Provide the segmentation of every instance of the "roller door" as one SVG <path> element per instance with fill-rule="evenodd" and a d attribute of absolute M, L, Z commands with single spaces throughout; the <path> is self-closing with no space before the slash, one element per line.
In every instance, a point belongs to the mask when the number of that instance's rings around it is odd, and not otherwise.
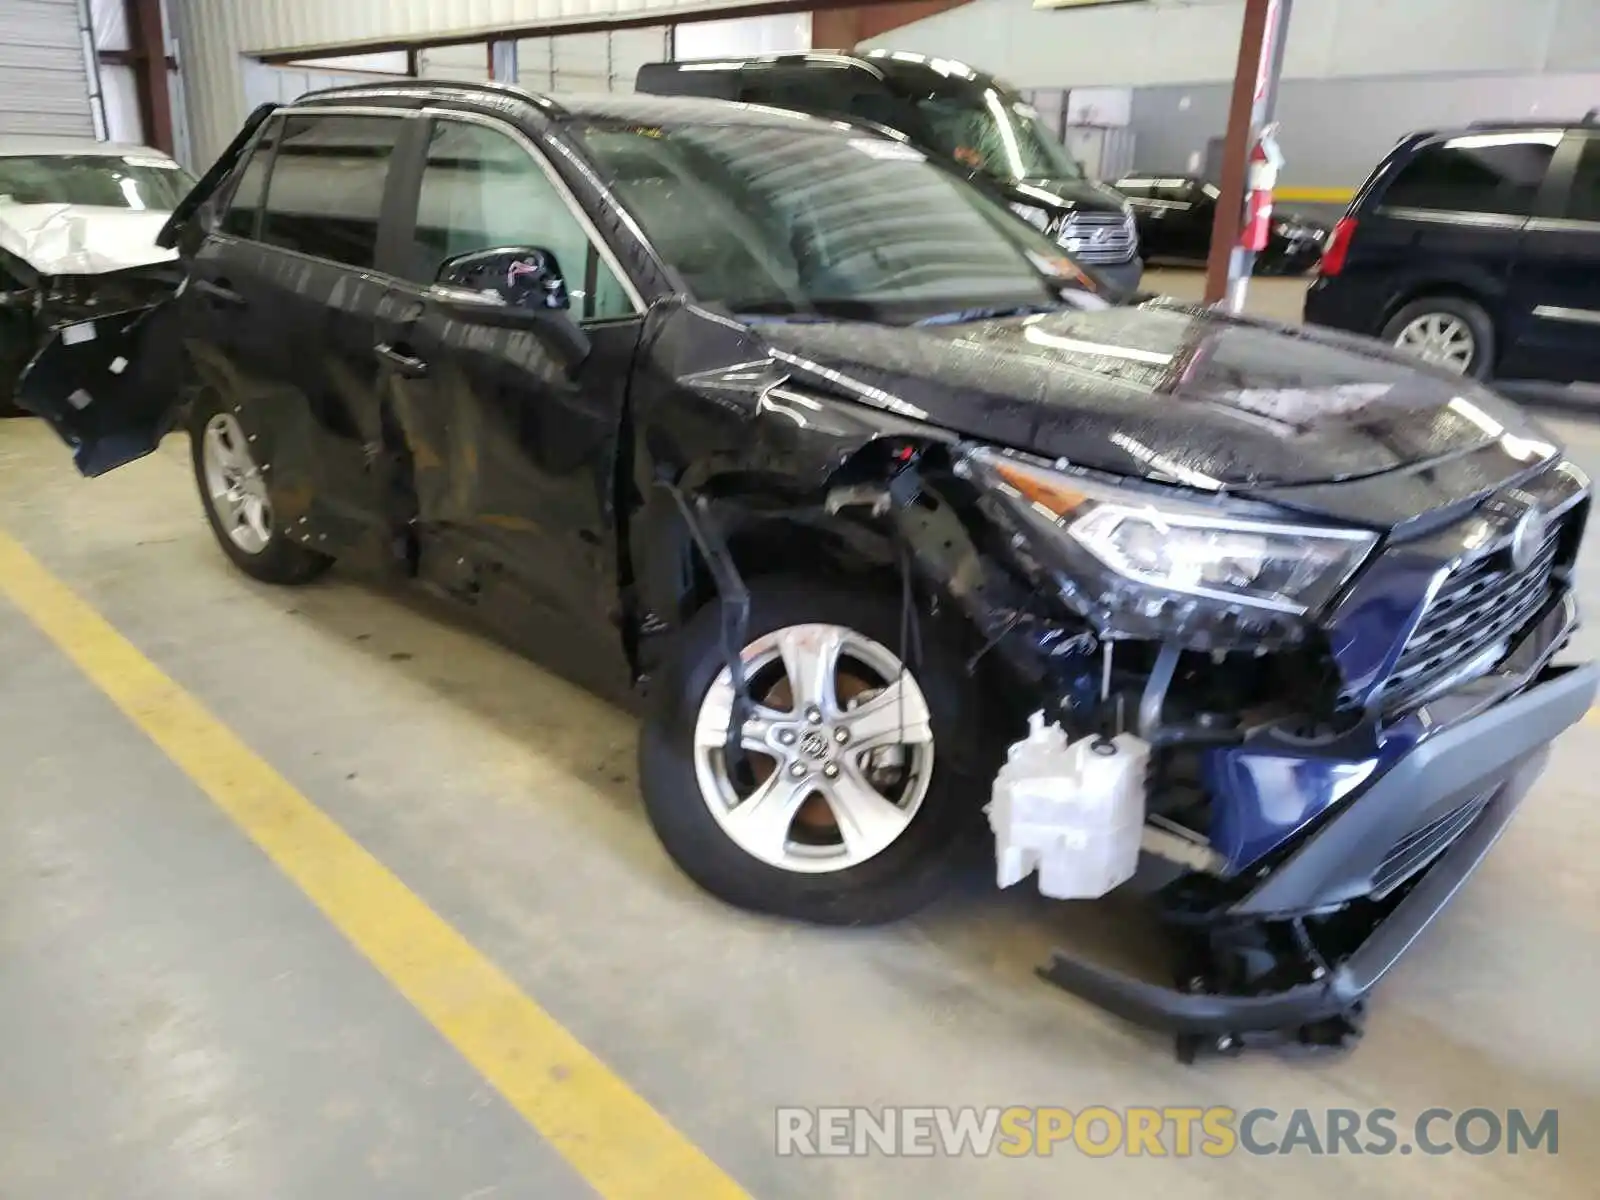
<path fill-rule="evenodd" d="M 0 135 L 13 134 L 95 137 L 95 126 L 87 76 L 78 0 L 0 0 Z"/>

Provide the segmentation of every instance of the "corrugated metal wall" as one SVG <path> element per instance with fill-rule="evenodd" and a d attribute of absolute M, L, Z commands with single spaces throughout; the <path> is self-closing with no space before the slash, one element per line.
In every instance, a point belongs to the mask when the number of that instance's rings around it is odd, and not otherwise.
<path fill-rule="evenodd" d="M 31 134 L 93 138 L 96 134 L 78 0 L 0 0 L 0 134 Z"/>
<path fill-rule="evenodd" d="M 1231 81 L 1236 63 L 1244 0 L 1154 0 L 1150 3 L 1035 10 L 1029 0 L 973 0 L 969 4 L 893 30 L 864 44 L 957 58 L 980 65 L 1021 87 L 1143 86 Z M 1583 72 L 1600 69 L 1600 0 L 1294 0 L 1283 69 L 1286 79 L 1305 79 Z"/>
<path fill-rule="evenodd" d="M 436 36 L 548 24 L 567 23 L 649 13 L 667 23 L 675 14 L 737 9 L 760 0 L 339 0 L 174 0 L 172 14 L 179 33 L 197 165 L 209 163 L 235 132 L 245 113 L 240 58 L 244 54 L 350 46 L 389 38 Z"/>
<path fill-rule="evenodd" d="M 1575 119 L 1600 102 L 1600 74 L 1544 74 L 1433 79 L 1287 80 L 1280 86 L 1276 115 L 1281 124 L 1279 142 L 1286 156 L 1283 181 L 1288 189 L 1354 189 L 1398 139 L 1411 130 L 1454 126 L 1480 119 Z M 1183 173 L 1196 161 L 1204 162 L 1208 142 L 1225 132 L 1230 97 L 1227 84 L 1134 88 L 1131 123 L 1138 136 L 1134 165 L 1142 172 Z"/>

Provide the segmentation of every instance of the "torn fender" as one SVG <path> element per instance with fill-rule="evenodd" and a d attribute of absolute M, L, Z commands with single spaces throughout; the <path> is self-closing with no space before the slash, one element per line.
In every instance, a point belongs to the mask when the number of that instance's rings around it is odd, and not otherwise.
<path fill-rule="evenodd" d="M 821 373 L 805 371 L 772 355 L 758 327 L 677 300 L 656 307 L 647 321 L 630 406 L 637 509 L 630 519 L 629 544 L 642 624 L 678 622 L 706 580 L 695 578 L 694 544 L 662 482 L 674 484 L 688 499 L 711 501 L 740 561 L 792 558 L 797 566 L 819 553 L 837 564 L 900 572 L 903 549 L 926 594 L 943 598 L 972 624 L 980 647 L 994 650 L 1024 677 L 1041 683 L 1070 658 L 1070 675 L 1082 674 L 1081 654 L 1093 648 L 1093 638 L 1074 640 L 1081 627 L 1047 608 L 1017 557 L 982 534 L 995 528 L 949 467 L 959 448 L 955 434 L 896 412 L 892 400 L 860 395 Z"/>
<path fill-rule="evenodd" d="M 837 472 L 869 443 L 889 436 L 924 442 L 955 440 L 948 431 L 904 416 L 834 388 L 824 377 L 798 377 L 793 367 L 774 356 L 760 329 L 677 297 L 656 305 L 647 317 L 631 399 L 633 433 L 646 471 L 642 490 L 647 493 L 656 478 L 670 478 L 688 494 L 758 492 L 786 498 L 819 498 Z"/>

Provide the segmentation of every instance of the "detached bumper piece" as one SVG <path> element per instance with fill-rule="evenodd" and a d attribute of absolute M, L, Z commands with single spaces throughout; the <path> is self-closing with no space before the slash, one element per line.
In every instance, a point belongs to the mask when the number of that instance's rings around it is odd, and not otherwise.
<path fill-rule="evenodd" d="M 1600 664 L 1544 669 L 1525 691 L 1431 736 L 1319 828 L 1242 897 L 1190 927 L 1181 924 L 1177 986 L 1162 986 L 1060 952 L 1038 973 L 1049 982 L 1137 1024 L 1175 1034 L 1179 1059 L 1190 1063 L 1202 1051 L 1229 1053 L 1260 1045 L 1309 1049 L 1340 1049 L 1359 1036 L 1368 995 L 1447 904 L 1491 849 L 1545 766 L 1553 739 L 1585 716 L 1600 684 Z"/>

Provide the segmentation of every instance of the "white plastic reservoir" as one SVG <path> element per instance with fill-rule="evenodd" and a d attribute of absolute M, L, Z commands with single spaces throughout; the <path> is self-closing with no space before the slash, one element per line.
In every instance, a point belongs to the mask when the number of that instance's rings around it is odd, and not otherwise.
<path fill-rule="evenodd" d="M 1150 746 L 1128 732 L 1107 740 L 1092 735 L 1071 743 L 1059 724 L 1045 725 L 1042 711 L 1030 717 L 1030 735 L 1010 748 L 1007 762 L 997 774 L 987 812 L 995 837 L 999 887 L 1011 887 L 1037 870 L 1040 893 L 1059 900 L 1100 898 L 1133 877 L 1138 865 L 1145 814 L 1145 785 Z"/>

